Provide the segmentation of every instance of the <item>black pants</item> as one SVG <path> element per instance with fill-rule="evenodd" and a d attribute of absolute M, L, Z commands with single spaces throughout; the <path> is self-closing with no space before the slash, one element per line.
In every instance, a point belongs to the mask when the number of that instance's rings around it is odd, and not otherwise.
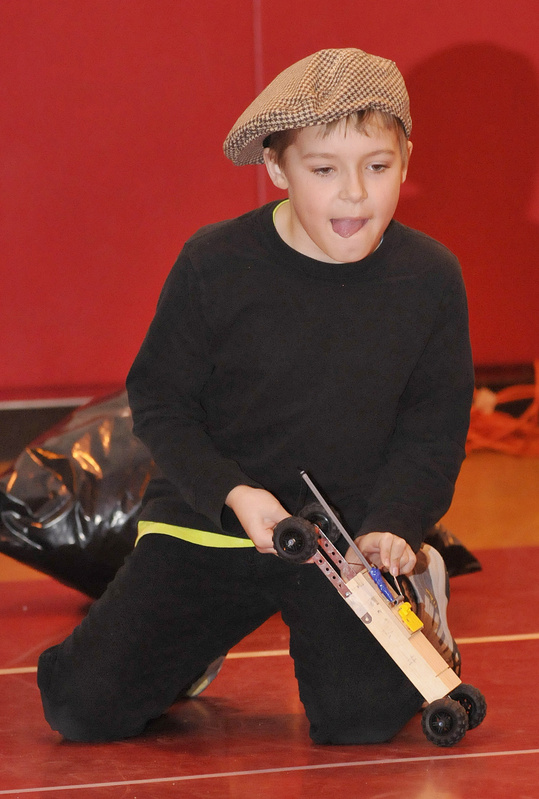
<path fill-rule="evenodd" d="M 216 549 L 195 545 L 159 533 L 145 535 L 103 595 L 91 608 L 86 618 L 64 642 L 45 651 L 39 659 L 38 678 L 46 718 L 51 727 L 72 741 L 107 741 L 140 734 L 149 721 L 162 715 L 213 659 L 225 653 L 279 609 L 290 630 L 290 646 L 302 701 L 309 721 L 311 738 L 317 743 L 352 744 L 386 741 L 396 734 L 421 706 L 421 696 L 384 651 L 314 564 L 291 565 L 272 555 L 261 555 L 254 549 Z"/>

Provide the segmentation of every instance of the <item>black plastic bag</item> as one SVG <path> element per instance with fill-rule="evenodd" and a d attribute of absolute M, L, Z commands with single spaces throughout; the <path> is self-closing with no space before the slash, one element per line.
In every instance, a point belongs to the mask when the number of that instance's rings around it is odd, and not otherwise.
<path fill-rule="evenodd" d="M 26 448 L 17 459 L 12 468 L 0 478 L 0 552 L 11 557 L 95 598 L 100 596 L 134 546 L 138 514 L 145 488 L 155 469 L 148 451 L 132 432 L 132 422 L 126 392 L 120 392 L 80 407 Z M 458 539 L 439 524 L 430 530 L 426 540 L 443 555 L 450 577 L 479 570 L 480 564 Z"/>
<path fill-rule="evenodd" d="M 449 577 L 473 573 L 482 570 L 481 565 L 477 558 L 472 554 L 456 536 L 440 524 L 431 527 L 425 538 L 425 543 L 432 545 L 443 557 L 448 573 Z"/>
<path fill-rule="evenodd" d="M 9 471 L 0 478 L 0 552 L 9 556 L 95 598 L 101 595 L 134 545 L 138 513 L 145 488 L 155 468 L 147 449 L 132 433 L 132 421 L 125 391 L 83 405 L 63 421 L 24 449 Z"/>

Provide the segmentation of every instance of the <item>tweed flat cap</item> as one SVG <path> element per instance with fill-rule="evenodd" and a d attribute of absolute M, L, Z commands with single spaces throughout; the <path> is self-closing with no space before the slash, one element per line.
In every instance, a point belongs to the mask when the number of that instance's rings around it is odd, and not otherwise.
<path fill-rule="evenodd" d="M 322 50 L 297 62 L 282 72 L 267 86 L 238 119 L 225 140 L 223 148 L 226 156 L 237 165 L 263 163 L 263 141 L 269 135 L 278 131 L 295 129 L 328 123 L 368 107 L 391 113 L 400 120 L 408 138 L 412 127 L 408 95 L 403 77 L 393 61 L 352 48 Z"/>

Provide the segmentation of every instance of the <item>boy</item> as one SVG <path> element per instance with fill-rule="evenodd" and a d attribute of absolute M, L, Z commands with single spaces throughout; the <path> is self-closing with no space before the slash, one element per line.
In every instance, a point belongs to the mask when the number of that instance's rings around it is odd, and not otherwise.
<path fill-rule="evenodd" d="M 279 609 L 290 630 L 290 650 L 313 741 L 340 744 L 386 741 L 396 734 L 420 707 L 422 698 L 313 564 L 294 565 L 274 557 L 273 526 L 311 500 L 298 471 L 306 468 L 337 508 L 367 559 L 394 575 L 407 575 L 423 618 L 449 662 L 458 668 L 458 651 L 445 622 L 446 576 L 438 553 L 421 545 L 425 531 L 446 512 L 463 456 L 473 385 L 464 289 L 457 260 L 437 242 L 392 220 L 411 151 L 408 98 L 402 77 L 393 63 L 352 48 L 317 52 L 280 74 L 240 118 L 225 141 L 225 153 L 237 164 L 265 162 L 271 179 L 289 198 L 201 230 L 187 242 L 163 289 L 153 322 L 127 379 L 135 432 L 149 446 L 161 474 L 147 486 L 136 548 L 109 588 L 68 640 L 41 655 L 38 675 L 47 721 L 69 739 L 87 741 L 110 740 L 138 734 L 180 696 L 195 696 L 215 676 L 228 650 Z"/>

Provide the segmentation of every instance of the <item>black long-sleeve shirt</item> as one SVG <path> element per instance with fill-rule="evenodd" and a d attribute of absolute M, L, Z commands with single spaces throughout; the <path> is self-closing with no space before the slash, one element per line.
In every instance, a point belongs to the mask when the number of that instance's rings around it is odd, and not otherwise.
<path fill-rule="evenodd" d="M 292 513 L 304 504 L 306 491 L 298 470 L 306 469 L 340 513 L 353 534 L 386 530 L 402 536 L 417 550 L 427 529 L 447 511 L 463 457 L 473 386 L 465 292 L 458 262 L 445 246 L 392 220 L 377 251 L 357 263 L 327 264 L 302 255 L 283 243 L 272 225 L 273 203 L 238 218 L 203 228 L 186 243 L 163 288 L 154 319 L 127 379 L 135 432 L 148 447 L 162 473 L 149 484 L 141 516 L 147 520 L 237 535 L 246 535 L 224 501 L 229 491 L 238 484 L 265 487 Z"/>

